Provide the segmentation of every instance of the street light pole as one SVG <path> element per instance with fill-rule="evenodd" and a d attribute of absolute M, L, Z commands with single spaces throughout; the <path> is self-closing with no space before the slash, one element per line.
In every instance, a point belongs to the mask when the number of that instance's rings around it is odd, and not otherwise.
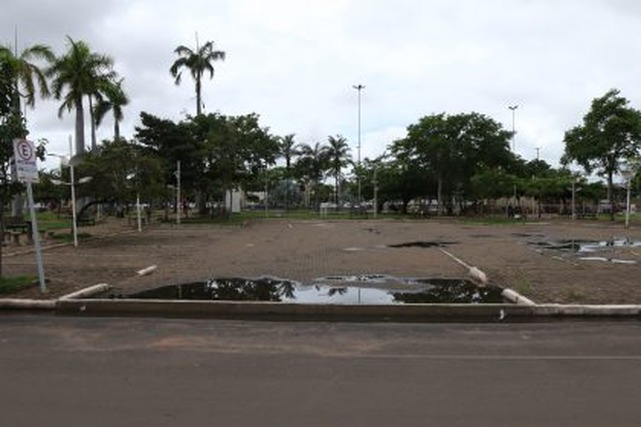
<path fill-rule="evenodd" d="M 176 196 L 176 210 L 177 214 L 176 219 L 176 223 L 179 224 L 181 223 L 181 202 L 180 204 L 181 198 L 181 164 L 180 160 L 177 161 L 176 178 L 177 184 L 176 189 L 177 187 Z"/>
<path fill-rule="evenodd" d="M 361 93 L 365 86 L 361 84 L 356 85 L 352 87 L 358 91 L 358 144 L 357 149 L 359 173 L 360 175 L 361 157 Z M 359 207 L 361 204 L 361 184 L 360 177 L 357 173 L 358 191 L 358 199 Z"/>
<path fill-rule="evenodd" d="M 60 180 L 51 180 L 56 186 L 61 184 L 70 186 L 71 199 L 72 221 L 72 227 L 73 243 L 74 247 L 78 247 L 77 217 L 76 208 L 75 183 L 75 172 L 72 160 L 73 153 L 72 148 L 72 140 L 69 136 L 69 159 L 65 156 L 51 153 L 47 155 L 58 157 L 61 162 L 61 176 L 62 174 L 62 167 L 65 163 L 69 166 L 70 174 L 70 182 L 64 182 Z M 81 184 L 91 181 L 92 177 L 85 177 L 80 179 L 78 183 Z"/>
<path fill-rule="evenodd" d="M 631 197 L 631 180 L 634 175 L 634 171 L 629 166 L 622 170 L 621 169 L 621 174 L 626 180 L 627 187 L 626 192 L 626 201 L 625 222 L 625 229 L 629 228 L 630 217 Z"/>
<path fill-rule="evenodd" d="M 515 113 L 516 109 L 520 106 L 516 105 L 512 105 L 514 106 L 508 106 L 508 107 L 512 112 L 512 151 L 515 152 Z"/>

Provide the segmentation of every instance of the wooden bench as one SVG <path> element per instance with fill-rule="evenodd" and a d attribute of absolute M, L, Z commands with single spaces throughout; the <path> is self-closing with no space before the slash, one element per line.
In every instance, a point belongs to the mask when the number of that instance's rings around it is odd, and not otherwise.
<path fill-rule="evenodd" d="M 13 231 L 27 234 L 30 230 L 31 226 L 30 222 L 28 222 L 22 217 L 10 216 L 4 218 L 4 231 Z"/>

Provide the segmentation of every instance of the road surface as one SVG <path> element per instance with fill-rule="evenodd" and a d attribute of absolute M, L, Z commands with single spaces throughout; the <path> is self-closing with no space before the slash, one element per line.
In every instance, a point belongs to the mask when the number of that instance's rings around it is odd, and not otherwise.
<path fill-rule="evenodd" d="M 2 426 L 267 426 L 639 426 L 641 412 L 641 322 L 599 323 L 483 324 L 292 323 L 162 319 L 80 318 L 0 314 L 0 414 Z"/>

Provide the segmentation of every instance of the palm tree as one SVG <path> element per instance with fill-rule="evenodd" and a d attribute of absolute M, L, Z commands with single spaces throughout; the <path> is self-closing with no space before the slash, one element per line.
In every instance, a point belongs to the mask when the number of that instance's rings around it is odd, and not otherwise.
<path fill-rule="evenodd" d="M 314 145 L 304 144 L 298 144 L 296 152 L 298 155 L 296 166 L 304 184 L 306 189 L 306 203 L 309 207 L 310 200 L 311 186 L 318 185 L 323 178 L 325 173 L 328 158 L 327 153 L 328 147 L 317 141 Z"/>
<path fill-rule="evenodd" d="M 286 210 L 289 210 L 290 196 L 291 165 L 292 159 L 296 153 L 295 142 L 294 138 L 296 134 L 290 134 L 280 138 L 280 144 L 281 154 L 285 161 L 285 178 L 287 187 L 286 188 Z"/>
<path fill-rule="evenodd" d="M 4 46 L 0 46 L 0 60 L 7 68 L 7 72 L 11 80 L 10 84 L 13 88 L 12 94 L 8 94 L 11 99 L 11 107 L 15 114 L 21 115 L 21 99 L 24 98 L 27 106 L 34 107 L 37 91 L 43 99 L 50 95 L 44 72 L 31 60 L 40 60 L 49 63 L 54 60 L 54 56 L 51 50 L 47 45 L 37 44 L 23 50 L 19 55 L 13 52 L 10 47 Z M 14 199 L 12 205 L 12 215 L 20 218 L 23 214 L 23 199 L 21 194 L 17 194 Z M 12 172 L 13 178 L 17 180 L 14 172 Z"/>
<path fill-rule="evenodd" d="M 345 138 L 339 134 L 335 136 L 328 136 L 328 143 L 327 152 L 329 167 L 335 180 L 335 193 L 336 203 L 338 206 L 340 193 L 339 191 L 341 171 L 343 167 L 347 166 L 352 158 L 349 153 L 350 149 Z"/>
<path fill-rule="evenodd" d="M 109 82 L 101 88 L 102 96 L 100 96 L 94 110 L 94 116 L 96 125 L 99 126 L 106 115 L 110 110 L 113 114 L 114 122 L 114 141 L 120 140 L 120 123 L 123 119 L 123 107 L 129 103 L 129 99 L 123 89 L 122 85 L 124 78 Z"/>
<path fill-rule="evenodd" d="M 214 50 L 214 41 L 208 41 L 201 47 L 197 46 L 195 51 L 190 48 L 183 45 L 178 46 L 174 51 L 179 57 L 170 68 L 170 72 L 175 79 L 175 84 L 180 84 L 182 75 L 181 68 L 187 68 L 195 81 L 196 101 L 196 115 L 200 116 L 202 112 L 201 89 L 202 91 L 202 78 L 206 71 L 209 73 L 210 78 L 213 78 L 214 72 L 213 62 L 219 60 L 225 60 L 226 54 L 224 51 Z"/>
<path fill-rule="evenodd" d="M 49 96 L 49 91 L 44 72 L 35 64 L 31 60 L 42 60 L 50 64 L 55 57 L 51 50 L 47 45 L 37 44 L 23 50 L 19 55 L 13 52 L 9 46 L 0 46 L 0 58 L 8 65 L 15 80 L 13 84 L 15 88 L 15 92 L 12 97 L 12 102 L 14 111 L 21 112 L 21 98 L 24 98 L 27 106 L 33 107 L 35 104 L 36 92 L 38 91 L 41 97 L 45 98 Z"/>
<path fill-rule="evenodd" d="M 71 37 L 67 37 L 69 45 L 68 50 L 64 55 L 56 59 L 52 65 L 47 71 L 47 75 L 52 78 L 51 89 L 56 99 L 63 100 L 58 112 L 60 118 L 65 111 L 75 110 L 75 130 L 76 152 L 81 153 L 85 151 L 84 117 L 83 97 L 86 96 L 90 98 L 95 96 L 102 84 L 106 81 L 115 79 L 116 74 L 112 69 L 113 61 L 109 56 L 92 52 L 88 45 L 82 41 L 74 41 Z"/>

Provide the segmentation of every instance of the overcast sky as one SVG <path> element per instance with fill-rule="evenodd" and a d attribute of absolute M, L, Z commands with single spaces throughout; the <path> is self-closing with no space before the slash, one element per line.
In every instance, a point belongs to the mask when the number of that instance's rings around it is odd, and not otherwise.
<path fill-rule="evenodd" d="M 378 156 L 392 140 L 404 137 L 406 127 L 427 114 L 480 112 L 512 129 L 512 113 L 507 106 L 519 105 L 515 112 L 516 152 L 528 160 L 535 158 L 539 147 L 541 158 L 556 166 L 563 151 L 563 132 L 580 123 L 593 98 L 604 95 L 610 88 L 618 88 L 636 109 L 641 107 L 641 3 L 636 0 L 191 0 L 2 0 L 0 15 L 0 43 L 14 46 L 14 32 L 17 27 L 19 49 L 38 43 L 49 44 L 59 55 L 66 50 L 66 36 L 85 41 L 94 51 L 110 55 L 131 99 L 122 128 L 123 136 L 132 137 L 141 111 L 177 121 L 195 112 L 194 86 L 188 75 L 178 87 L 168 71 L 176 57 L 172 50 L 180 44 L 196 47 L 196 33 L 201 43 L 211 40 L 227 54 L 226 61 L 215 63 L 216 75 L 202 86 L 205 111 L 233 115 L 257 112 L 263 125 L 279 136 L 295 132 L 297 143 L 325 142 L 328 135 L 341 134 L 347 138 L 356 159 L 358 139 L 358 93 L 352 86 L 362 83 L 362 158 Z M 48 152 L 66 153 L 68 135 L 73 134 L 73 113 L 57 118 L 58 101 L 41 101 L 27 113 L 31 139 L 49 139 Z M 99 131 L 99 139 L 112 138 L 112 121 L 107 119 Z"/>

